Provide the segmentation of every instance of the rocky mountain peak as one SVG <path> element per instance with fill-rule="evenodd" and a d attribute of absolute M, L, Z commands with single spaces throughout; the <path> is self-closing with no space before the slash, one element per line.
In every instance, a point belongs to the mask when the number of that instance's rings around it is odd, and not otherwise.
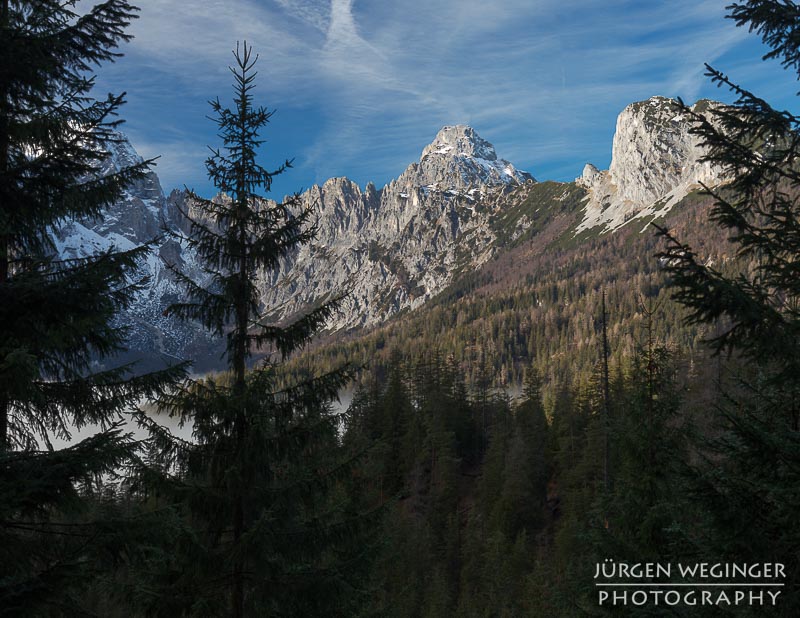
<path fill-rule="evenodd" d="M 588 188 L 594 185 L 597 180 L 602 174 L 602 173 L 597 167 L 590 163 L 587 163 L 584 167 L 580 177 L 576 178 L 576 182 L 581 185 Z"/>
<path fill-rule="evenodd" d="M 479 136 L 472 127 L 465 125 L 456 125 L 452 126 L 444 126 L 438 133 L 433 142 L 424 149 L 421 156 L 421 161 L 430 155 L 465 156 L 491 161 L 497 161 L 497 155 L 493 145 Z"/>
<path fill-rule="evenodd" d="M 111 139 L 104 145 L 107 152 L 107 157 L 98 170 L 99 175 L 104 175 L 114 173 L 132 166 L 140 164 L 143 160 L 128 139 L 126 135 L 118 131 L 111 132 Z"/>
<path fill-rule="evenodd" d="M 498 158 L 493 145 L 479 136 L 473 128 L 465 125 L 444 126 L 438 133 L 432 143 L 423 150 L 419 163 L 412 164 L 399 180 L 406 186 L 426 187 L 432 190 L 462 193 L 481 187 L 517 185 L 534 178 L 528 173 L 518 170 L 507 160 Z"/>
<path fill-rule="evenodd" d="M 589 167 L 577 181 L 589 190 L 585 218 L 578 231 L 598 226 L 615 229 L 634 219 L 664 214 L 688 193 L 699 188 L 700 184 L 713 185 L 721 181 L 723 171 L 702 160 L 705 152 L 698 137 L 692 133 L 693 121 L 679 109 L 676 101 L 656 95 L 646 100 L 629 104 L 618 116 L 613 142 L 611 163 L 607 171 L 597 173 Z M 692 107 L 693 111 L 704 112 L 719 104 L 712 101 L 700 100 Z"/>

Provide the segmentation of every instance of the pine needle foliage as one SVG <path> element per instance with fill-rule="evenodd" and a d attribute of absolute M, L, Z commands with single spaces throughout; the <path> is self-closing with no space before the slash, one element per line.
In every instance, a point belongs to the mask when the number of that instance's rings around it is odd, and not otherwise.
<path fill-rule="evenodd" d="M 707 149 L 705 160 L 722 167 L 729 181 L 722 188 L 707 191 L 715 198 L 711 219 L 728 233 L 740 271 L 732 276 L 719 271 L 665 229 L 659 230 L 668 246 L 660 255 L 672 280 L 674 297 L 689 310 L 689 323 L 713 325 L 712 350 L 739 359 L 736 381 L 721 386 L 718 434 L 704 444 L 705 465 L 697 470 L 698 493 L 710 515 L 707 527 L 694 538 L 700 551 L 716 559 L 729 558 L 741 562 L 780 562 L 786 565 L 786 593 L 781 600 L 781 611 L 787 615 L 800 612 L 800 595 L 796 593 L 800 575 L 800 537 L 791 523 L 797 516 L 800 499 L 800 354 L 800 166 L 800 118 L 788 111 L 779 111 L 714 68 L 707 67 L 711 80 L 735 93 L 735 102 L 696 116 L 696 131 Z M 754 0 L 729 5 L 729 17 L 758 34 L 770 49 L 763 59 L 776 59 L 800 76 L 800 6 L 791 1 L 773 2 Z"/>
<path fill-rule="evenodd" d="M 180 239 L 195 250 L 204 267 L 205 279 L 197 282 L 173 268 L 187 289 L 187 301 L 170 306 L 167 313 L 198 322 L 215 334 L 226 337 L 227 373 L 190 382 L 176 394 L 162 399 L 161 406 L 193 425 L 195 444 L 177 443 L 165 435 L 159 455 L 167 470 L 177 471 L 171 489 L 183 504 L 193 540 L 180 547 L 181 573 L 165 593 L 170 605 L 154 611 L 171 615 L 329 615 L 348 614 L 356 586 L 353 578 L 361 549 L 352 544 L 363 520 L 349 508 L 343 487 L 352 466 L 341 450 L 337 435 L 339 419 L 329 407 L 350 376 L 344 369 L 290 383 L 281 377 L 281 361 L 306 343 L 335 311 L 337 301 L 323 302 L 292 323 L 269 322 L 259 298 L 259 276 L 280 266 L 280 261 L 314 237 L 313 210 L 301 207 L 297 194 L 278 204 L 265 198 L 274 177 L 291 167 L 291 160 L 270 172 L 257 162 L 261 132 L 274 112 L 254 105 L 256 55 L 246 43 L 235 50 L 233 108 L 225 107 L 218 99 L 210 102 L 222 144 L 206 161 L 208 174 L 222 195 L 208 200 L 190 191 L 189 233 Z M 267 355 L 252 368 L 254 352 Z"/>
<path fill-rule="evenodd" d="M 124 0 L 106 0 L 81 13 L 75 1 L 36 0 L 32 1 L 1 0 L 0 5 L 0 479 L 0 614 L 39 615 L 47 610 L 64 615 L 81 612 L 80 590 L 85 583 L 89 553 L 111 541 L 101 522 L 84 520 L 78 532 L 61 524 L 87 510 L 86 490 L 131 462 L 138 447 L 117 425 L 120 413 L 146 397 L 160 396 L 171 382 L 182 375 L 181 367 L 134 377 L 131 365 L 97 371 L 96 361 L 114 364 L 110 357 L 124 348 L 126 332 L 113 322 L 117 312 L 129 305 L 144 282 L 136 277 L 136 267 L 150 247 L 123 252 L 111 250 L 81 259 L 59 260 L 53 238 L 55 228 L 68 221 L 95 218 L 116 201 L 131 182 L 146 175 L 153 161 L 145 161 L 109 174 L 99 173 L 111 143 L 119 139 L 117 114 L 125 95 L 110 95 L 97 101 L 92 95 L 95 68 L 119 57 L 118 46 L 131 38 L 125 31 L 138 10 Z M 68 448 L 54 451 L 51 438 L 70 439 L 72 430 L 89 424 L 100 426 L 103 432 Z"/>
<path fill-rule="evenodd" d="M 800 148 L 800 119 L 789 112 L 773 109 L 767 102 L 736 84 L 719 71 L 707 65 L 708 73 L 713 82 L 730 89 L 738 97 L 733 104 L 721 106 L 705 114 L 691 113 L 696 122 L 695 131 L 707 149 L 704 159 L 722 168 L 729 181 L 719 189 L 706 189 L 715 199 L 711 219 L 729 232 L 729 240 L 735 248 L 736 256 L 749 269 L 736 277 L 727 277 L 711 266 L 704 264 L 694 252 L 662 229 L 661 234 L 668 241 L 668 249 L 660 254 L 672 279 L 676 299 L 691 310 L 688 318 L 691 323 L 714 323 L 721 319 L 729 325 L 710 342 L 715 352 L 738 351 L 754 361 L 777 363 L 776 379 L 800 376 L 800 360 L 796 354 L 798 335 L 797 307 L 800 296 L 800 202 L 798 194 L 800 171 L 797 160 Z M 795 67 L 800 60 L 800 50 L 791 46 L 794 29 L 800 22 L 799 9 L 794 3 L 750 2 L 731 5 L 731 15 L 739 25 L 747 24 L 762 35 L 764 42 L 775 47 L 765 58 L 781 56 L 786 67 Z"/>

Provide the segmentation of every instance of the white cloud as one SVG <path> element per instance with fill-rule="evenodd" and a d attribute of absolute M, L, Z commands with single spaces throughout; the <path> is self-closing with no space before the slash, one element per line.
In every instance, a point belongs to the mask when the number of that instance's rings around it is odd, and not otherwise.
<path fill-rule="evenodd" d="M 174 138 L 163 140 L 151 141 L 150 137 L 136 132 L 131 132 L 128 136 L 136 151 L 145 159 L 158 157 L 154 171 L 158 176 L 163 189 L 168 193 L 174 188 L 180 188 L 187 184 L 192 188 L 192 183 L 189 179 L 202 177 L 205 169 L 204 162 L 207 157 L 208 151 L 205 145 L 194 140 Z"/>
<path fill-rule="evenodd" d="M 260 55 L 259 71 L 268 71 L 270 84 L 283 95 L 296 98 L 296 88 L 304 82 L 297 79 L 298 71 L 311 55 L 315 33 L 318 40 L 321 36 L 306 22 L 309 27 L 298 27 L 297 19 L 289 22 L 286 14 L 251 0 L 159 0 L 145 7 L 131 29 L 134 39 L 126 53 L 140 62 L 142 68 L 163 72 L 174 77 L 176 86 L 187 88 L 191 92 L 200 91 L 207 93 L 210 87 L 228 86 L 229 78 L 227 67 L 234 61 L 231 52 L 239 41 L 247 41 Z"/>
<path fill-rule="evenodd" d="M 471 122 L 499 147 L 508 141 L 506 156 L 523 155 L 559 156 L 582 149 L 580 134 L 569 126 L 592 129 L 579 119 L 596 120 L 595 110 L 602 109 L 608 123 L 608 105 L 620 110 L 628 102 L 657 93 L 694 99 L 704 82 L 702 62 L 720 55 L 741 39 L 742 33 L 721 19 L 722 6 L 720 2 L 639 4 L 634 14 L 619 12 L 632 4 L 618 2 L 606 11 L 597 11 L 595 2 L 556 3 L 506 2 L 502 4 L 468 0 L 445 2 L 407 2 L 376 10 L 376 5 L 334 0 L 329 38 L 336 42 L 337 64 L 328 60 L 330 93 L 337 105 L 309 160 L 321 166 L 335 150 L 339 166 L 360 165 L 365 152 L 372 152 L 375 132 L 380 131 L 399 151 L 417 153 L 442 123 Z M 560 12 L 573 16 L 555 28 L 536 25 Z"/>
<path fill-rule="evenodd" d="M 138 83 L 148 71 L 159 74 L 158 88 L 170 77 L 179 97 L 205 98 L 228 91 L 227 65 L 234 42 L 246 38 L 261 54 L 259 87 L 273 107 L 304 107 L 322 127 L 314 144 L 297 160 L 314 168 L 317 179 L 348 173 L 366 177 L 371 165 L 375 179 L 385 180 L 401 171 L 445 123 L 468 122 L 498 147 L 499 154 L 534 169 L 551 158 L 595 159 L 613 128 L 614 116 L 629 102 L 656 94 L 694 99 L 707 87 L 702 64 L 720 57 L 739 44 L 746 33 L 724 18 L 726 0 L 677 0 L 667 3 L 609 0 L 601 5 L 589 0 L 506 0 L 501 3 L 478 0 L 406 0 L 398 3 L 381 0 L 224 0 L 196 1 L 158 0 L 143 7 L 131 56 L 138 67 Z M 182 138 L 157 140 L 140 132 L 163 151 L 180 154 Z M 178 163 L 171 163 L 170 174 L 182 172 Z"/>
<path fill-rule="evenodd" d="M 289 15 L 312 26 L 321 32 L 326 32 L 330 21 L 331 13 L 331 8 L 327 0 L 316 1 L 314 0 L 276 0 L 276 3 Z"/>

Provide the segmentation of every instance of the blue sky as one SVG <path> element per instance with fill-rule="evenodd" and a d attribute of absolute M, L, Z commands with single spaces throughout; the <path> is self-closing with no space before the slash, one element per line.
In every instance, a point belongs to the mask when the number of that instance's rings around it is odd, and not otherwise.
<path fill-rule="evenodd" d="M 692 101 L 702 97 L 730 100 L 730 95 L 709 84 L 702 63 L 708 62 L 779 107 L 793 107 L 798 84 L 790 73 L 760 59 L 765 51 L 756 37 L 724 17 L 726 0 L 502 0 L 142 0 L 140 17 L 129 29 L 136 39 L 123 47 L 124 58 L 99 70 L 97 93 L 128 91 L 128 104 L 122 109 L 123 128 L 142 156 L 161 156 L 156 170 L 166 191 L 185 184 L 208 196 L 214 192 L 203 167 L 208 145 L 218 145 L 207 101 L 213 98 L 230 101 L 232 79 L 227 69 L 237 40 L 247 40 L 260 55 L 256 99 L 277 112 L 266 130 L 261 163 L 268 169 L 293 156 L 295 166 L 273 185 L 275 198 L 336 176 L 348 176 L 362 185 L 373 180 L 379 187 L 402 172 L 444 124 L 469 124 L 496 147 L 498 154 L 541 179 L 572 180 L 588 161 L 603 169 L 609 165 L 616 116 L 627 104 L 658 94 Z"/>

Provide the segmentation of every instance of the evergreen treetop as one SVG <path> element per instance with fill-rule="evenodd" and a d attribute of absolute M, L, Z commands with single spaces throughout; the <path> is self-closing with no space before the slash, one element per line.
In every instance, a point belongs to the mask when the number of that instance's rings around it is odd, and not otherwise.
<path fill-rule="evenodd" d="M 254 104 L 256 56 L 245 42 L 235 50 L 233 108 L 226 107 L 217 99 L 210 102 L 223 144 L 206 160 L 207 173 L 222 194 L 211 200 L 190 192 L 189 233 L 178 238 L 197 251 L 206 279 L 196 282 L 173 267 L 178 280 L 186 286 L 188 300 L 170 306 L 167 312 L 182 319 L 196 320 L 212 332 L 227 337 L 226 357 L 229 373 L 190 382 L 161 401 L 162 407 L 193 425 L 194 444 L 160 440 L 168 471 L 178 473 L 165 484 L 184 508 L 194 544 L 178 548 L 184 571 L 168 593 L 171 603 L 190 613 L 242 615 L 315 615 L 347 613 L 356 585 L 354 565 L 363 549 L 354 543 L 360 523 L 357 513 L 350 512 L 340 492 L 350 466 L 337 440 L 339 418 L 329 407 L 349 378 L 348 371 L 339 370 L 289 383 L 280 376 L 280 361 L 304 344 L 335 310 L 336 301 L 319 304 L 297 321 L 270 322 L 259 296 L 259 276 L 278 267 L 281 260 L 314 237 L 313 210 L 301 206 L 297 193 L 280 204 L 265 198 L 274 177 L 292 166 L 289 160 L 272 172 L 257 163 L 261 131 L 274 113 Z M 258 351 L 266 355 L 257 367 L 248 368 L 248 360 Z"/>
<path fill-rule="evenodd" d="M 258 133 L 269 121 L 274 112 L 262 107 L 254 107 L 252 91 L 257 73 L 254 68 L 258 58 L 246 44 L 235 51 L 236 66 L 230 68 L 234 78 L 234 108 L 227 108 L 217 99 L 210 102 L 223 144 L 222 148 L 214 149 L 206 163 L 207 171 L 215 186 L 224 194 L 221 199 L 208 199 L 189 192 L 199 217 L 183 213 L 190 222 L 189 235 L 180 238 L 197 251 L 210 278 L 208 285 L 201 285 L 177 273 L 188 289 L 189 301 L 172 305 L 168 312 L 181 318 L 196 320 L 216 334 L 227 334 L 227 358 L 237 384 L 243 383 L 246 360 L 251 356 L 254 347 L 272 346 L 284 357 L 305 343 L 316 330 L 324 324 L 335 308 L 335 303 L 324 304 L 291 325 L 281 328 L 264 320 L 259 306 L 258 273 L 274 269 L 297 247 L 310 241 L 315 235 L 311 208 L 301 208 L 297 193 L 281 203 L 270 201 L 257 190 L 269 193 L 273 177 L 292 167 L 289 159 L 273 171 L 267 171 L 255 159 L 262 142 Z"/>

